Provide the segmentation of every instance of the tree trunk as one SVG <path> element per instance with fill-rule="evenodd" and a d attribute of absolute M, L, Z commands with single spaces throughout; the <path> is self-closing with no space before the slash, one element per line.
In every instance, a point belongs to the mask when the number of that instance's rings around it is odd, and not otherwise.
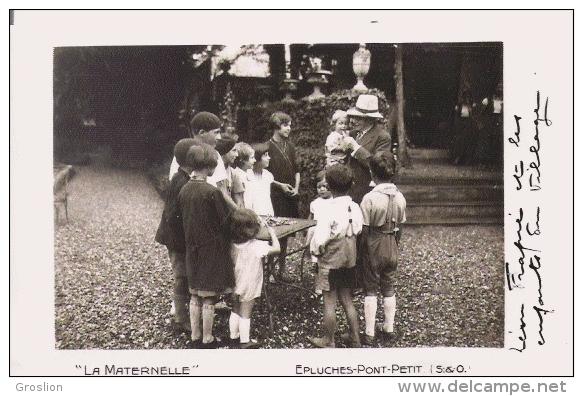
<path fill-rule="evenodd" d="M 397 157 L 402 167 L 411 167 L 411 159 L 407 150 L 406 133 L 404 121 L 404 102 L 403 83 L 402 64 L 403 52 L 402 45 L 396 45 L 395 64 L 396 99 L 397 109 L 397 132 L 398 140 Z"/>

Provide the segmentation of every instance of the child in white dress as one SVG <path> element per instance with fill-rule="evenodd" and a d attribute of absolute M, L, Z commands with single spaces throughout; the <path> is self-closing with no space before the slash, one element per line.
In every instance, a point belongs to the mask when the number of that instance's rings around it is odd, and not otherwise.
<path fill-rule="evenodd" d="M 273 174 L 266 169 L 269 165 L 270 160 L 269 151 L 269 145 L 262 143 L 252 145 L 256 161 L 253 165 L 252 169 L 247 170 L 247 184 L 244 193 L 244 204 L 245 208 L 250 209 L 259 215 L 270 216 L 274 215 L 273 205 L 271 199 L 271 184 L 275 183 Z"/>
<path fill-rule="evenodd" d="M 320 171 L 317 175 L 317 185 L 316 185 L 318 197 L 310 203 L 310 213 L 309 218 L 318 221 L 325 209 L 326 204 L 329 203 L 332 196 L 325 178 L 325 171 Z M 309 246 L 314 233 L 314 226 L 308 229 L 305 242 L 306 248 L 306 254 L 309 254 Z M 311 260 L 314 265 L 315 270 L 317 271 L 317 257 L 311 254 Z M 316 293 L 321 294 L 321 290 L 316 290 Z"/>
<path fill-rule="evenodd" d="M 247 184 L 247 171 L 253 168 L 254 163 L 256 162 L 255 157 L 255 153 L 252 147 L 248 144 L 244 142 L 240 142 L 235 145 L 235 149 L 237 150 L 237 157 L 234 164 L 235 166 L 232 172 L 232 189 L 231 193 L 234 201 L 239 208 L 245 208 L 244 197 Z"/>
<path fill-rule="evenodd" d="M 239 209 L 232 215 L 231 226 L 231 232 L 233 243 L 231 253 L 235 268 L 235 283 L 233 308 L 229 320 L 230 337 L 232 342 L 239 340 L 239 348 L 254 348 L 261 346 L 259 342 L 250 338 L 250 320 L 253 307 L 256 298 L 260 297 L 263 283 L 263 259 L 271 255 L 277 255 L 280 251 L 280 245 L 274 230 L 270 227 L 254 212 L 248 209 Z M 266 241 L 254 239 L 262 225 L 266 227 L 271 239 L 271 245 Z"/>
<path fill-rule="evenodd" d="M 347 127 L 347 112 L 338 109 L 332 116 L 331 124 L 334 129 L 330 133 L 327 138 L 325 146 L 326 164 L 328 166 L 338 163 L 345 164 L 347 156 L 349 155 L 349 149 L 345 143 L 344 138 L 348 136 Z"/>

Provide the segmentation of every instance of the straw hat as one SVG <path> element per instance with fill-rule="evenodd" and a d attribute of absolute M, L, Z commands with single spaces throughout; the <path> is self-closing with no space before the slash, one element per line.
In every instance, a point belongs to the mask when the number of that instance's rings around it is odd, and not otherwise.
<path fill-rule="evenodd" d="M 356 106 L 348 110 L 347 113 L 349 116 L 366 117 L 375 118 L 379 119 L 384 117 L 382 115 L 378 110 L 378 97 L 374 95 L 362 94 L 357 98 Z"/>

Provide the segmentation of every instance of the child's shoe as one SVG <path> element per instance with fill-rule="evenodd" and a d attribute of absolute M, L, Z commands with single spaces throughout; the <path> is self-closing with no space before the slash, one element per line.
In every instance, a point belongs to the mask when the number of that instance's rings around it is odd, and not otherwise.
<path fill-rule="evenodd" d="M 352 337 L 349 333 L 344 333 L 340 335 L 340 340 L 341 340 L 343 344 L 350 348 L 359 348 L 361 347 L 361 343 L 360 339 L 354 340 Z"/>
<path fill-rule="evenodd" d="M 216 349 L 220 347 L 220 340 L 215 337 L 212 342 L 207 343 L 201 342 L 199 349 Z"/>
<path fill-rule="evenodd" d="M 200 339 L 194 340 L 188 340 L 186 345 L 187 349 L 201 349 L 202 341 L 201 337 Z"/>
<path fill-rule="evenodd" d="M 362 339 L 361 341 L 362 345 L 371 346 L 377 346 L 377 344 L 375 336 L 370 336 L 366 334 L 363 334 Z"/>
<path fill-rule="evenodd" d="M 384 340 L 385 341 L 394 341 L 397 337 L 398 339 L 398 333 L 394 331 L 392 332 L 386 332 L 383 327 L 382 323 L 377 323 L 375 326 L 375 330 L 376 334 L 379 334 L 380 338 Z"/>
<path fill-rule="evenodd" d="M 334 342 L 328 344 L 324 338 L 316 337 L 312 337 L 308 339 L 313 345 L 319 348 L 335 348 L 335 346 Z"/>
<path fill-rule="evenodd" d="M 260 341 L 252 339 L 248 342 L 244 343 L 240 343 L 239 346 L 240 349 L 258 349 L 263 345 Z"/>
<path fill-rule="evenodd" d="M 191 327 L 190 322 L 179 322 L 172 318 L 171 323 L 173 332 L 177 334 L 183 333 L 187 333 L 190 334 L 191 332 Z"/>

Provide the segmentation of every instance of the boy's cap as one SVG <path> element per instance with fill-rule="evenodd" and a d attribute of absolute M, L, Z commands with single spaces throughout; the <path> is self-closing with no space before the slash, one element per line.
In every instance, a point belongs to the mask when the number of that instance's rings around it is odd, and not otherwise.
<path fill-rule="evenodd" d="M 174 155 L 179 166 L 183 166 L 185 165 L 187 153 L 191 146 L 197 144 L 198 140 L 191 138 L 185 138 L 177 142 L 174 148 Z"/>
<path fill-rule="evenodd" d="M 223 154 L 224 155 L 230 151 L 235 146 L 236 142 L 232 139 L 228 137 L 224 137 L 226 138 L 222 138 L 217 141 L 216 149 L 222 157 Z"/>
<path fill-rule="evenodd" d="M 191 128 L 193 129 L 194 133 L 198 133 L 200 130 L 209 131 L 216 129 L 221 127 L 220 120 L 216 115 L 209 112 L 200 112 L 195 115 L 192 119 L 190 123 Z"/>

